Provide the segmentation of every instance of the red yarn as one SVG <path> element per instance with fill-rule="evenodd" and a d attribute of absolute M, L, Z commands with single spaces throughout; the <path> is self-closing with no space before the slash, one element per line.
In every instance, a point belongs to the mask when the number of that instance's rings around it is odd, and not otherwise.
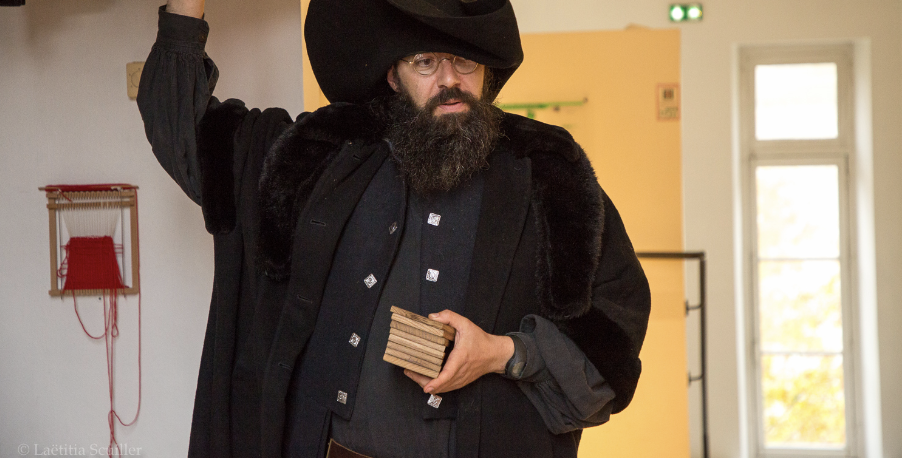
<path fill-rule="evenodd" d="M 60 269 L 59 276 L 65 279 L 63 290 L 112 290 L 125 289 L 116 257 L 117 251 L 111 236 L 101 237 L 71 237 L 65 247 L 66 255 Z"/>
<path fill-rule="evenodd" d="M 137 420 L 141 406 L 141 297 L 139 293 L 138 311 L 138 404 L 135 416 L 130 422 L 125 423 L 116 411 L 114 405 L 114 361 L 115 340 L 119 333 L 117 325 L 118 317 L 117 296 L 119 291 L 126 288 L 123 283 L 116 257 L 121 248 L 115 245 L 111 237 L 72 237 L 65 246 L 66 256 L 58 272 L 58 276 L 64 279 L 63 291 L 72 291 L 73 302 L 76 315 L 83 330 L 91 339 L 105 339 L 110 408 L 107 416 L 110 435 L 107 455 L 121 455 L 121 451 L 115 435 L 115 426 L 117 422 L 124 426 L 132 426 Z M 104 290 L 104 333 L 96 336 L 89 333 L 80 316 L 76 301 L 75 290 Z"/>

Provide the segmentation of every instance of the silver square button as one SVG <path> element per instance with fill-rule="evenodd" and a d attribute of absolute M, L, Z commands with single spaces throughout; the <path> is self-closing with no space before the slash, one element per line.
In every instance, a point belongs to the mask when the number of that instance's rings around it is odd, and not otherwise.
<path fill-rule="evenodd" d="M 441 405 L 442 397 L 432 394 L 429 398 L 427 404 L 435 408 L 439 408 L 440 403 Z"/>
<path fill-rule="evenodd" d="M 345 405 L 347 401 L 347 397 L 348 397 L 347 393 L 343 391 L 338 391 L 337 400 L 339 402 Z"/>
<path fill-rule="evenodd" d="M 351 338 L 350 336 L 349 342 L 353 347 L 357 347 L 361 340 L 360 336 L 355 333 L 352 333 Z"/>
<path fill-rule="evenodd" d="M 439 226 L 441 215 L 430 213 L 428 219 L 428 224 L 435 226 Z"/>
<path fill-rule="evenodd" d="M 438 282 L 439 271 L 432 269 L 428 269 L 427 272 L 426 276 L 426 280 L 434 282 Z"/>
<path fill-rule="evenodd" d="M 372 275 L 374 274 L 368 274 L 370 275 L 363 280 L 365 284 L 369 289 L 374 286 L 377 282 L 376 278 Z"/>

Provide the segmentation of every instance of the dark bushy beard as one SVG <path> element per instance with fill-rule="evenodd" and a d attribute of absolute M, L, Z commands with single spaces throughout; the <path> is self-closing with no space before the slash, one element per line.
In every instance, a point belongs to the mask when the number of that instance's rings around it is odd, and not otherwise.
<path fill-rule="evenodd" d="M 387 110 L 388 119 L 387 136 L 393 146 L 393 158 L 399 166 L 410 187 L 420 194 L 448 191 L 467 179 L 474 173 L 488 166 L 487 158 L 494 148 L 500 135 L 500 124 L 504 114 L 488 101 L 480 100 L 456 87 L 445 89 L 427 102 L 424 108 L 419 109 L 406 91 L 401 91 L 389 99 Z M 434 110 L 444 102 L 453 98 L 458 99 L 469 106 L 469 110 L 463 113 L 451 113 L 434 117 Z"/>

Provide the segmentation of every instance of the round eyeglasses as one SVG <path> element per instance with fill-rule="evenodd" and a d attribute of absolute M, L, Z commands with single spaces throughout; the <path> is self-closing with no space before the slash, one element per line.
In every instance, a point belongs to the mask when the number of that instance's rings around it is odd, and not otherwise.
<path fill-rule="evenodd" d="M 475 71 L 479 64 L 475 61 L 458 56 L 440 57 L 435 53 L 420 53 L 401 59 L 401 61 L 409 63 L 415 71 L 424 76 L 429 76 L 435 73 L 443 60 L 447 60 L 451 61 L 452 67 L 460 74 L 469 74 Z"/>

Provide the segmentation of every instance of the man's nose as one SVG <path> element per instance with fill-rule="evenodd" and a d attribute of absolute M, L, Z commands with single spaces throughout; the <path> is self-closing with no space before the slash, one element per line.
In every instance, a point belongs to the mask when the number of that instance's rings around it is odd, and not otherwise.
<path fill-rule="evenodd" d="M 461 81 L 460 75 L 453 66 L 452 60 L 444 57 L 439 64 L 437 72 L 437 84 L 439 87 L 450 88 L 459 86 Z"/>

